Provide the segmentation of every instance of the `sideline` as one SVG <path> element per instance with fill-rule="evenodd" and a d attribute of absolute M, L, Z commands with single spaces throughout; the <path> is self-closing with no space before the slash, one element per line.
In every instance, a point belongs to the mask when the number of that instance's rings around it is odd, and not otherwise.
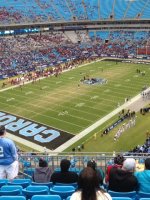
<path fill-rule="evenodd" d="M 138 95 L 134 97 L 130 100 L 119 107 L 101 119 L 96 122 L 95 123 L 84 130 L 68 141 L 53 151 L 54 152 L 56 153 L 61 152 L 63 151 L 76 142 L 81 139 L 95 129 L 101 125 L 105 122 L 110 119 L 118 113 L 124 109 L 128 108 L 131 105 L 140 99 L 142 99 L 141 94 L 138 94 Z M 150 87 L 145 90 L 145 92 L 146 92 L 150 91 Z"/>

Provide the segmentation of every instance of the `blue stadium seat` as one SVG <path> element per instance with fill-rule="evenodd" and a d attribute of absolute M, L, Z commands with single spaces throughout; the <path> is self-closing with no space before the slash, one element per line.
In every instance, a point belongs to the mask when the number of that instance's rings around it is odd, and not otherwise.
<path fill-rule="evenodd" d="M 66 200 L 70 200 L 71 196 L 68 196 Z"/>
<path fill-rule="evenodd" d="M 126 197 L 112 197 L 112 200 L 132 200 L 132 198 Z"/>
<path fill-rule="evenodd" d="M 61 195 L 59 196 L 63 199 L 66 199 L 67 197 L 72 195 L 75 191 L 75 188 L 72 186 L 55 186 L 50 189 L 50 194 L 52 194 Z"/>
<path fill-rule="evenodd" d="M 150 200 L 150 198 L 146 197 L 148 198 L 140 198 L 140 200 Z"/>
<path fill-rule="evenodd" d="M 53 185 L 53 183 L 51 182 L 44 183 L 40 183 L 32 182 L 31 185 L 40 186 L 48 186 L 50 189 Z"/>
<path fill-rule="evenodd" d="M 61 200 L 61 197 L 58 195 L 35 195 L 30 199 L 33 200 Z"/>
<path fill-rule="evenodd" d="M 2 196 L 1 195 L 0 200 L 25 200 L 27 199 L 23 196 Z"/>
<path fill-rule="evenodd" d="M 31 162 L 29 161 L 24 161 L 23 164 L 23 166 L 29 168 L 27 167 L 31 167 Z"/>
<path fill-rule="evenodd" d="M 145 198 L 149 198 L 150 200 L 150 193 L 141 192 L 139 191 L 137 195 L 138 197 L 138 199 Z"/>
<path fill-rule="evenodd" d="M 10 196 L 21 195 L 22 193 L 22 188 L 23 190 L 22 186 L 16 185 L 17 186 L 13 186 L 5 185 L 6 186 L 2 186 L 0 190 L 0 196 Z"/>
<path fill-rule="evenodd" d="M 57 183 L 56 181 L 55 186 L 73 186 L 75 188 L 79 187 L 78 186 L 77 182 L 73 183 L 67 183 L 69 184 L 63 183 Z"/>
<path fill-rule="evenodd" d="M 32 177 L 33 173 L 34 175 L 35 168 L 27 168 L 26 170 L 25 168 L 23 172 L 28 175 Z"/>
<path fill-rule="evenodd" d="M 8 182 L 8 179 L 0 179 L 0 189 L 4 184 L 5 186 Z"/>
<path fill-rule="evenodd" d="M 9 185 L 20 185 L 24 188 L 25 188 L 31 184 L 31 179 L 14 179 L 13 181 L 9 181 L 8 184 Z"/>
<path fill-rule="evenodd" d="M 136 198 L 136 191 L 128 192 L 117 192 L 109 190 L 108 193 L 109 193 L 111 197 L 128 197 L 134 199 Z"/>
<path fill-rule="evenodd" d="M 38 195 L 48 195 L 49 193 L 49 188 L 46 186 L 28 186 L 28 187 L 22 190 L 23 195 L 26 196 L 26 199 L 30 199 L 33 197 L 31 196 Z"/>

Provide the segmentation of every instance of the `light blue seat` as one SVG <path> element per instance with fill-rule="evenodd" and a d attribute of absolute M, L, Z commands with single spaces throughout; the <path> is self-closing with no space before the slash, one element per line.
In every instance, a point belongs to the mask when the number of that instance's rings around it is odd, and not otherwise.
<path fill-rule="evenodd" d="M 72 186 L 55 186 L 50 189 L 50 194 L 52 194 L 61 195 L 59 196 L 63 199 L 66 199 L 67 197 L 72 195 L 75 191 L 75 188 Z"/>
<path fill-rule="evenodd" d="M 23 172 L 28 175 L 32 177 L 34 173 L 35 169 L 36 168 L 27 168 L 26 170 L 25 168 Z"/>
<path fill-rule="evenodd" d="M 24 188 L 25 188 L 31 184 L 31 179 L 14 179 L 14 180 L 10 182 L 9 180 L 8 185 L 20 185 Z"/>
<path fill-rule="evenodd" d="M 48 186 L 50 189 L 53 185 L 53 183 L 51 182 L 44 183 L 40 183 L 32 182 L 31 185 L 40 186 Z"/>
<path fill-rule="evenodd" d="M 26 167 L 31 167 L 31 162 L 29 161 L 23 161 L 23 166 Z"/>
<path fill-rule="evenodd" d="M 136 191 L 128 192 L 117 192 L 109 190 L 108 193 L 109 193 L 111 197 L 128 197 L 134 199 L 136 198 Z"/>
<path fill-rule="evenodd" d="M 68 196 L 66 200 L 70 200 L 71 196 Z"/>
<path fill-rule="evenodd" d="M 8 182 L 8 179 L 0 179 L 0 189 L 4 184 L 5 186 Z"/>
<path fill-rule="evenodd" d="M 126 197 L 112 197 L 112 200 L 132 200 L 132 198 Z"/>
<path fill-rule="evenodd" d="M 23 196 L 2 196 L 1 195 L 0 200 L 25 200 L 27 199 Z"/>
<path fill-rule="evenodd" d="M 61 200 L 61 197 L 58 195 L 35 195 L 30 199 L 33 200 Z"/>
<path fill-rule="evenodd" d="M 28 187 L 22 190 L 23 195 L 26 196 L 26 199 L 30 199 L 33 197 L 31 196 L 38 195 L 48 195 L 49 194 L 49 190 L 48 186 L 28 186 Z"/>
<path fill-rule="evenodd" d="M 141 192 L 139 191 L 137 195 L 138 197 L 138 199 L 145 198 L 149 198 L 150 200 L 150 193 Z"/>
<path fill-rule="evenodd" d="M 22 188 L 23 190 L 22 186 L 16 185 L 17 186 L 13 186 L 5 185 L 6 186 L 2 186 L 0 191 L 0 195 L 3 196 L 8 196 L 21 195 L 22 193 Z"/>
<path fill-rule="evenodd" d="M 55 185 L 56 186 L 74 186 L 72 187 L 77 188 L 78 186 L 77 182 L 73 183 L 60 183 L 56 182 Z"/>
<path fill-rule="evenodd" d="M 148 198 L 140 198 L 140 200 L 150 200 L 150 198 L 146 197 Z"/>

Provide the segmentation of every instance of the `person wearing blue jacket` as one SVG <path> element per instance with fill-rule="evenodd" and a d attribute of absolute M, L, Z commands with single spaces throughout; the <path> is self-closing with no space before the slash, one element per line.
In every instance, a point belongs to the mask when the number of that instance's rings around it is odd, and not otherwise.
<path fill-rule="evenodd" d="M 141 172 L 135 172 L 135 175 L 138 181 L 138 191 L 148 193 L 150 193 L 150 158 L 147 158 L 145 161 L 145 170 Z"/>
<path fill-rule="evenodd" d="M 14 143 L 11 139 L 6 138 L 6 131 L 4 126 L 0 126 L 0 179 L 2 179 L 6 178 L 10 180 L 14 179 L 18 174 L 19 167 L 18 166 L 18 156 L 16 147 Z"/>

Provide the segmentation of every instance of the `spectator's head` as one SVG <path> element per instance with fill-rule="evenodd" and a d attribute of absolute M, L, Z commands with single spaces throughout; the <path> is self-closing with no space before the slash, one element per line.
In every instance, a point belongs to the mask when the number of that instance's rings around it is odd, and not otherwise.
<path fill-rule="evenodd" d="M 67 172 L 68 171 L 71 164 L 69 160 L 65 159 L 62 159 L 60 165 L 61 171 L 63 172 Z"/>
<path fill-rule="evenodd" d="M 123 165 L 122 169 L 126 171 L 133 172 L 134 172 L 136 165 L 135 159 L 131 158 L 127 158 L 123 163 Z"/>
<path fill-rule="evenodd" d="M 114 159 L 114 163 L 118 165 L 123 165 L 124 159 L 124 157 L 122 155 L 118 154 Z"/>
<path fill-rule="evenodd" d="M 145 169 L 150 170 L 150 158 L 147 158 L 145 161 Z"/>
<path fill-rule="evenodd" d="M 5 126 L 0 126 L 0 136 L 3 136 L 5 133 Z"/>
<path fill-rule="evenodd" d="M 82 199 L 96 199 L 96 189 L 100 188 L 99 187 L 99 183 L 98 178 L 96 172 L 97 171 L 94 171 L 91 167 L 87 167 L 83 169 L 79 175 L 78 184 L 79 189 L 81 189 L 82 193 Z"/>
<path fill-rule="evenodd" d="M 39 167 L 48 167 L 48 165 L 47 161 L 42 159 L 41 157 L 39 160 Z"/>
<path fill-rule="evenodd" d="M 96 162 L 93 160 L 91 160 L 87 162 L 87 167 L 90 167 L 94 170 L 96 170 Z"/>

